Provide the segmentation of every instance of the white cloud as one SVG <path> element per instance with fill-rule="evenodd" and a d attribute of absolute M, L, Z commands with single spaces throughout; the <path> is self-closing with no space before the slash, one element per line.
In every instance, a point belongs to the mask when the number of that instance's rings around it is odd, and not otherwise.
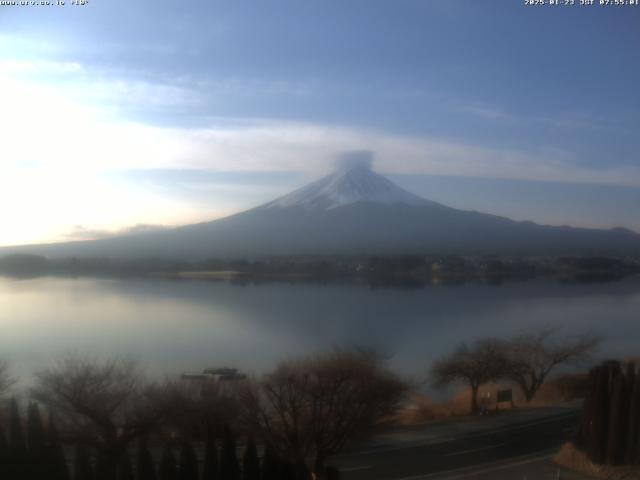
<path fill-rule="evenodd" d="M 83 71 L 82 65 L 76 62 L 64 62 L 41 60 L 24 60 L 8 59 L 0 61 L 0 69 L 3 73 L 22 74 L 76 74 Z"/>
<path fill-rule="evenodd" d="M 115 230 L 139 223 L 172 225 L 221 216 L 241 207 L 239 188 L 227 186 L 215 186 L 217 195 L 226 195 L 216 211 L 188 200 L 166 196 L 167 192 L 115 180 L 105 172 L 141 169 L 198 169 L 223 172 L 303 172 L 313 177 L 331 168 L 337 155 L 348 150 L 370 150 L 376 154 L 375 168 L 382 172 L 451 175 L 640 186 L 640 167 L 593 168 L 579 165 L 568 151 L 544 146 L 532 151 L 484 147 L 450 139 L 406 136 L 346 126 L 267 120 L 211 118 L 206 128 L 168 128 L 124 120 L 115 116 L 113 112 L 89 101 L 102 98 L 102 103 L 129 100 L 143 104 L 181 104 L 197 100 L 189 91 L 154 83 L 93 79 L 92 90 L 84 97 L 44 82 L 24 80 L 21 75 L 57 72 L 66 75 L 84 75 L 84 67 L 75 63 L 33 62 L 3 63 L 0 72 L 0 128 L 4 135 L 0 146 L 0 201 L 3 217 L 0 244 L 64 239 L 75 225 L 82 224 L 89 230 Z"/>
<path fill-rule="evenodd" d="M 193 90 L 174 85 L 140 80 L 133 80 L 115 79 L 107 77 L 100 77 L 85 80 L 75 95 L 79 100 L 108 105 L 126 105 L 128 109 L 132 107 L 157 108 L 164 108 L 168 107 L 186 109 L 197 105 L 203 101 L 204 97 Z"/>
<path fill-rule="evenodd" d="M 566 112 L 559 114 L 550 115 L 524 114 L 517 114 L 496 106 L 478 102 L 466 104 L 457 100 L 455 109 L 461 112 L 468 113 L 482 118 L 487 120 L 511 124 L 522 124 L 522 123 L 543 125 L 556 128 L 582 130 L 586 129 L 591 130 L 620 130 L 621 125 L 607 125 L 592 115 L 582 112 Z"/>
<path fill-rule="evenodd" d="M 82 225 L 75 225 L 71 231 L 66 235 L 69 240 L 90 240 L 125 235 L 137 235 L 166 229 L 167 227 L 159 225 L 137 224 L 135 225 L 115 230 L 92 229 L 87 228 Z"/>
<path fill-rule="evenodd" d="M 514 117 L 506 112 L 498 108 L 489 106 L 482 104 L 473 104 L 459 107 L 458 110 L 464 112 L 469 113 L 488 119 L 492 120 L 507 119 L 513 119 Z"/>
<path fill-rule="evenodd" d="M 25 55 L 47 56 L 57 54 L 61 50 L 59 42 L 53 41 L 51 37 L 43 36 L 42 38 L 38 38 L 32 35 L 26 35 L 4 34 L 0 33 L 0 53 L 6 58 L 18 52 Z"/>
<path fill-rule="evenodd" d="M 312 124 L 265 121 L 254 125 L 231 126 L 215 125 L 205 129 L 188 130 L 164 129 L 162 135 L 153 129 L 146 134 L 162 136 L 173 148 L 170 155 L 156 158 L 155 165 L 179 168 L 193 168 L 223 171 L 288 171 L 320 173 L 331 167 L 336 156 L 346 150 L 364 149 L 373 151 L 376 156 L 375 166 L 378 170 L 389 173 L 410 173 L 454 175 L 534 180 L 595 183 L 640 186 L 640 169 L 636 167 L 597 169 L 577 165 L 570 152 L 550 147 L 542 147 L 536 151 L 523 151 L 508 149 L 491 148 L 431 138 L 402 136 L 355 128 Z"/>

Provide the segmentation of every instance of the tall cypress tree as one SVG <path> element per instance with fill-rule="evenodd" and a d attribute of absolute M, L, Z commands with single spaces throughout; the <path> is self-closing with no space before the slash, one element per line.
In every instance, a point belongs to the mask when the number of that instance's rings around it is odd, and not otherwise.
<path fill-rule="evenodd" d="M 198 460 L 194 449 L 191 443 L 185 440 L 184 439 L 180 450 L 179 467 L 178 476 L 179 480 L 198 480 Z"/>
<path fill-rule="evenodd" d="M 177 471 L 175 457 L 172 450 L 171 445 L 167 443 L 164 448 L 162 454 L 160 462 L 159 476 L 159 480 L 178 480 Z"/>
<path fill-rule="evenodd" d="M 145 438 L 142 438 L 139 443 L 137 462 L 138 480 L 156 480 L 157 477 L 153 458 L 148 448 L 147 443 Z"/>
<path fill-rule="evenodd" d="M 224 428 L 223 440 L 220 463 L 220 480 L 240 480 L 240 470 L 237 456 L 235 439 L 231 431 L 227 425 Z"/>
<path fill-rule="evenodd" d="M 595 367 L 590 369 L 587 382 L 588 387 L 586 397 L 583 403 L 580 425 L 577 433 L 576 444 L 583 450 L 588 451 L 589 447 L 589 443 L 592 435 L 592 428 L 593 424 L 592 419 L 594 415 L 595 396 L 597 377 L 601 367 Z"/>
<path fill-rule="evenodd" d="M 340 472 L 337 468 L 329 466 L 327 466 L 324 473 L 326 480 L 340 480 Z"/>
<path fill-rule="evenodd" d="M 623 463 L 624 459 L 627 436 L 628 410 L 630 397 L 629 392 L 628 378 L 630 374 L 620 372 L 615 379 L 610 410 L 610 418 L 606 460 L 609 465 L 619 465 Z"/>
<path fill-rule="evenodd" d="M 280 464 L 279 459 L 276 454 L 273 448 L 269 445 L 267 445 L 264 452 L 262 460 L 262 480 L 280 480 Z"/>
<path fill-rule="evenodd" d="M 593 408 L 593 414 L 591 418 L 591 438 L 589 444 L 589 456 L 592 461 L 597 464 L 603 464 L 606 460 L 607 446 L 609 430 L 610 399 L 611 393 L 611 386 L 620 369 L 618 362 L 608 362 L 599 367 L 596 379 Z"/>
<path fill-rule="evenodd" d="M 116 477 L 117 469 L 118 465 L 112 465 L 104 454 L 101 454 L 101 452 L 96 452 L 95 477 L 96 480 L 114 480 Z"/>
<path fill-rule="evenodd" d="M 9 478 L 23 479 L 28 477 L 29 472 L 27 471 L 28 461 L 28 453 L 23 432 L 17 399 L 13 398 L 10 405 L 9 444 L 9 460 L 8 464 L 10 473 Z"/>
<path fill-rule="evenodd" d="M 313 478 L 312 475 L 310 468 L 308 467 L 306 463 L 301 463 L 303 464 L 298 465 L 296 473 L 297 477 L 295 477 L 299 480 L 310 480 Z M 324 465 L 322 471 L 322 477 L 324 474 Z"/>
<path fill-rule="evenodd" d="M 211 429 L 209 429 L 207 433 L 204 462 L 202 476 L 202 480 L 218 480 L 219 476 L 218 455 L 215 438 Z"/>
<path fill-rule="evenodd" d="M 260 480 L 260 469 L 259 460 L 255 443 L 253 439 L 249 439 L 246 446 L 243 458 L 243 463 L 242 480 Z"/>
<path fill-rule="evenodd" d="M 69 471 L 64 453 L 64 451 L 52 412 L 50 410 L 48 418 L 47 441 L 47 462 L 49 469 L 49 479 L 54 480 L 70 480 Z"/>
<path fill-rule="evenodd" d="M 126 451 L 122 456 L 120 463 L 118 467 L 118 471 L 117 480 L 135 480 L 131 460 L 128 453 Z"/>
<path fill-rule="evenodd" d="M 288 461 L 280 459 L 280 480 L 299 480 L 297 477 L 297 470 L 295 465 Z"/>
<path fill-rule="evenodd" d="M 76 446 L 74 466 L 74 480 L 94 480 L 95 478 L 94 471 L 89 454 L 86 448 L 81 445 Z"/>
<path fill-rule="evenodd" d="M 49 468 L 47 460 L 47 449 L 45 432 L 41 417 L 39 408 L 36 403 L 32 402 L 28 405 L 27 416 L 27 438 L 29 465 L 30 474 L 35 479 L 46 478 L 49 474 Z"/>
<path fill-rule="evenodd" d="M 625 457 L 625 464 L 632 464 L 636 462 L 640 459 L 637 455 L 640 451 L 640 373 L 635 372 L 634 368 L 630 397 L 628 427 Z"/>
<path fill-rule="evenodd" d="M 10 472 L 8 463 L 9 457 L 9 447 L 4 431 L 0 423 L 0 478 L 10 478 L 9 476 Z"/>

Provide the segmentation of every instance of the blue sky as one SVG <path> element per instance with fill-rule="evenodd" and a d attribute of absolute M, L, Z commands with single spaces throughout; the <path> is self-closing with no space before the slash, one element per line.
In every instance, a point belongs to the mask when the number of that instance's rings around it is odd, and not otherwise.
<path fill-rule="evenodd" d="M 367 149 L 376 153 L 375 168 L 414 192 L 451 205 L 546 223 L 606 227 L 619 225 L 640 230 L 640 134 L 640 55 L 640 6 L 525 6 L 523 1 L 351 0 L 347 2 L 285 0 L 221 2 L 89 0 L 85 6 L 0 6 L 0 127 L 5 134 L 0 146 L 0 201 L 7 210 L 0 245 L 82 238 L 94 232 L 121 231 L 138 224 L 174 225 L 220 217 L 268 200 L 326 172 L 344 150 Z"/>

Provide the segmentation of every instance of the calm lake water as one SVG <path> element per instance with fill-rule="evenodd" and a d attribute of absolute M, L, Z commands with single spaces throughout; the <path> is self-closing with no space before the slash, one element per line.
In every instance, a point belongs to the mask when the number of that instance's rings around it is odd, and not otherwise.
<path fill-rule="evenodd" d="M 241 286 L 220 282 L 177 280 L 62 278 L 45 278 L 18 280 L 0 277 L 0 357 L 10 360 L 14 371 L 24 379 L 55 356 L 70 350 L 109 355 L 124 355 L 138 358 L 151 373 L 175 373 L 207 367 L 228 365 L 257 373 L 270 369 L 281 358 L 338 345 L 360 344 L 380 347 L 394 354 L 391 362 L 394 367 L 417 379 L 423 379 L 430 362 L 462 341 L 488 335 L 506 335 L 543 324 L 561 325 L 567 334 L 591 331 L 605 335 L 601 356 L 624 356 L 640 354 L 640 278 L 606 284 L 566 285 L 545 281 L 506 284 L 499 286 L 472 284 L 457 286 L 436 286 L 413 290 L 376 289 L 353 285 L 266 284 Z"/>

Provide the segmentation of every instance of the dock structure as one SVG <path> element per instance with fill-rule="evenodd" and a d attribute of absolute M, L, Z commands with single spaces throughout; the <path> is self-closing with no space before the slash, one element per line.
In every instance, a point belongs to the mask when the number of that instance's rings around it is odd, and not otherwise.
<path fill-rule="evenodd" d="M 208 383 L 217 383 L 221 382 L 242 380 L 246 379 L 246 375 L 239 372 L 237 368 L 221 367 L 219 368 L 207 368 L 199 372 L 194 373 L 186 372 L 181 375 L 182 380 L 197 381 Z"/>

